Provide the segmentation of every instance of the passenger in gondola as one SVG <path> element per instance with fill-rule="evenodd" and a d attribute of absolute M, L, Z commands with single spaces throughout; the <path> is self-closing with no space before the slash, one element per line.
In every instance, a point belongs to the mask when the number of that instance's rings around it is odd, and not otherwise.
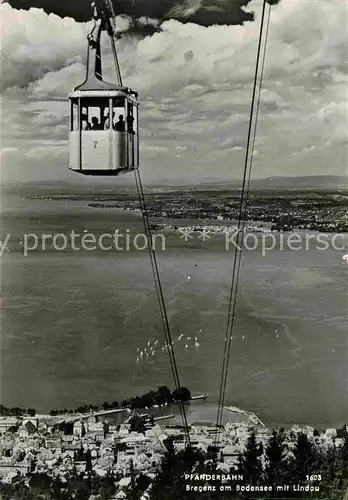
<path fill-rule="evenodd" d="M 110 128 L 110 123 L 109 116 L 105 116 L 107 117 L 104 120 L 104 129 L 107 130 Z M 115 129 L 115 123 L 114 125 L 115 116 L 115 112 L 113 112 L 112 119 L 112 128 Z"/>
<path fill-rule="evenodd" d="M 83 114 L 81 115 L 82 123 L 82 129 L 85 130 L 91 130 L 92 128 L 91 124 L 88 121 L 88 116 L 87 114 Z"/>
<path fill-rule="evenodd" d="M 133 126 L 134 122 L 134 118 L 130 113 L 127 117 L 127 129 L 130 134 L 135 134 Z"/>
<path fill-rule="evenodd" d="M 92 117 L 92 130 L 102 130 L 102 127 L 97 117 Z"/>
<path fill-rule="evenodd" d="M 119 115 L 119 118 L 115 125 L 115 130 L 118 131 L 125 131 L 125 123 L 123 115 Z"/>

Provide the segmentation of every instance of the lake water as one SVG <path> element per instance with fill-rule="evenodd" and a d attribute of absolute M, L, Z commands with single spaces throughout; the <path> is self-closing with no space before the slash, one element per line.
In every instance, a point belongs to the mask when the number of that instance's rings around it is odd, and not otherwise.
<path fill-rule="evenodd" d="M 4 405 L 33 406 L 40 410 L 71 407 L 84 403 L 100 403 L 135 396 L 164 384 L 173 387 L 173 380 L 168 360 L 163 349 L 164 337 L 148 253 L 131 247 L 129 251 L 73 250 L 58 251 L 51 247 L 23 254 L 23 234 L 35 233 L 41 243 L 42 234 L 92 233 L 98 235 L 119 231 L 130 236 L 143 231 L 139 214 L 108 209 L 92 209 L 84 202 L 23 200 L 14 197 L 2 207 L 2 241 L 8 232 L 12 235 L 2 258 L 1 329 L 1 400 Z M 291 423 L 334 426 L 347 422 L 347 381 L 348 367 L 347 344 L 347 263 L 342 258 L 344 252 L 330 248 L 325 251 L 317 249 L 313 243 L 308 250 L 293 251 L 277 247 L 263 256 L 259 248 L 243 253 L 225 404 L 236 405 L 257 413 L 266 424 L 277 426 Z M 226 250 L 225 236 L 214 236 L 204 242 L 195 236 L 186 242 L 180 233 L 166 233 L 165 250 L 157 253 L 163 288 L 168 311 L 181 385 L 188 386 L 192 393 L 208 392 L 209 416 L 204 411 L 204 405 L 196 406 L 195 421 L 211 418 L 211 406 L 218 398 L 233 258 L 233 253 Z M 155 352 L 137 362 L 138 351 L 156 342 Z M 199 347 L 194 346 L 194 336 L 198 337 Z M 182 226 L 192 221 L 179 221 Z"/>

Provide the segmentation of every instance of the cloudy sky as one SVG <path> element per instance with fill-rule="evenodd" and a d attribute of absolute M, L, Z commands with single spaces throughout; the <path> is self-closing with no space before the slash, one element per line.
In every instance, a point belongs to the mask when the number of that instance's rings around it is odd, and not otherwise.
<path fill-rule="evenodd" d="M 161 25 L 163 31 L 144 37 L 124 37 L 118 42 L 120 62 L 125 85 L 138 89 L 141 101 L 141 172 L 145 183 L 187 183 L 239 179 L 243 168 L 262 2 L 256 0 L 241 9 L 239 0 L 238 11 L 255 12 L 255 21 L 233 26 L 196 24 L 185 19 L 169 19 Z M 345 175 L 347 158 L 347 51 L 348 41 L 347 18 L 347 3 L 343 0 L 285 0 L 272 7 L 265 71 L 252 177 L 308 175 L 321 174 Z M 68 17 L 62 18 L 39 9 L 20 10 L 2 2 L 0 6 L 2 47 L 1 86 L 1 160 L 3 181 L 52 180 L 78 180 L 80 175 L 67 171 L 68 93 L 84 79 L 86 47 L 86 34 L 91 27 L 91 22 L 78 22 Z M 113 77 L 110 48 L 105 40 L 106 79 Z M 129 27 L 129 20 L 120 16 L 117 24 L 122 31 Z"/>
<path fill-rule="evenodd" d="M 133 22 L 140 18 L 150 18 L 155 19 L 160 23 L 165 20 L 172 19 L 180 20 L 182 22 L 190 22 L 208 26 L 215 24 L 221 25 L 228 24 L 241 24 L 247 20 L 253 20 L 253 13 L 242 8 L 248 4 L 253 0 L 111 0 L 116 15 L 126 14 Z M 11 5 L 18 9 L 27 9 L 31 7 L 43 8 L 48 13 L 54 13 L 64 17 L 72 17 L 79 22 L 88 21 L 91 17 L 90 0 L 49 0 L 8 0 Z M 278 3 L 280 0 L 266 0 L 271 3 Z"/>

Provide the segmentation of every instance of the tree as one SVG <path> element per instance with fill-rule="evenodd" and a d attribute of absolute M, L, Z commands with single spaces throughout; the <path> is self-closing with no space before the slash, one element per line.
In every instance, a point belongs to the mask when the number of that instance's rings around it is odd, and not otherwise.
<path fill-rule="evenodd" d="M 262 456 L 264 452 L 264 448 L 262 442 L 260 442 L 258 446 L 258 450 L 259 456 Z"/>
<path fill-rule="evenodd" d="M 88 499 L 89 495 L 89 488 L 82 474 L 78 475 L 75 471 L 75 474 L 71 475 L 68 479 L 66 487 L 69 494 L 69 498 L 75 498 L 75 500 L 84 500 Z"/>
<path fill-rule="evenodd" d="M 138 397 L 136 397 L 132 399 L 130 403 L 130 408 L 133 410 L 135 410 L 145 406 L 145 402 L 143 405 L 143 401 L 142 398 Z"/>
<path fill-rule="evenodd" d="M 106 439 L 106 436 L 109 431 L 109 423 L 106 421 L 104 421 L 103 424 L 103 429 L 104 439 Z"/>
<path fill-rule="evenodd" d="M 21 416 L 23 414 L 23 410 L 21 408 L 17 407 L 12 407 L 10 410 L 10 415 L 17 416 Z"/>
<path fill-rule="evenodd" d="M 144 420 L 143 418 L 138 416 L 139 415 L 134 415 L 130 420 L 130 432 L 146 433 L 145 432 L 145 427 Z"/>
<path fill-rule="evenodd" d="M 344 466 L 346 467 L 348 473 L 348 470 L 348 433 L 346 433 L 346 434 L 343 439 L 344 439 L 343 443 L 340 449 L 340 454 L 343 465 Z M 347 475 L 346 477 L 348 478 L 348 474 Z"/>
<path fill-rule="evenodd" d="M 147 476 L 141 473 L 137 479 L 137 487 L 140 492 L 141 493 L 142 493 L 149 487 L 151 483 L 151 479 Z"/>
<path fill-rule="evenodd" d="M 64 484 L 58 479 L 53 479 L 50 491 L 52 495 L 52 499 L 57 500 L 69 500 L 69 496 L 67 492 L 65 491 L 64 490 Z"/>
<path fill-rule="evenodd" d="M 77 486 L 74 497 L 75 499 L 76 500 L 87 500 L 89 497 L 90 492 L 88 486 L 86 482 L 82 480 L 81 479 Z"/>
<path fill-rule="evenodd" d="M 15 426 L 10 426 L 7 430 L 6 432 L 9 433 L 16 433 L 18 431 L 19 427 L 18 425 L 13 425 Z"/>
<path fill-rule="evenodd" d="M 268 462 L 266 468 L 266 473 L 267 483 L 272 485 L 275 484 L 282 484 L 286 471 L 287 462 L 285 456 L 286 449 L 284 441 L 284 437 L 280 432 L 279 434 L 275 431 L 274 431 L 268 443 L 265 454 Z"/>
<path fill-rule="evenodd" d="M 163 442 L 163 443 L 167 449 L 168 452 L 174 454 L 174 449 L 173 438 L 172 436 L 168 436 Z"/>
<path fill-rule="evenodd" d="M 88 474 L 89 473 L 92 471 L 92 464 L 91 451 L 88 449 L 86 452 L 85 456 L 86 466 L 85 470 Z"/>
<path fill-rule="evenodd" d="M 150 496 L 151 500 L 186 500 L 201 499 L 201 494 L 197 495 L 186 491 L 185 482 L 183 478 L 185 474 L 190 474 L 199 470 L 203 473 L 212 473 L 205 465 L 201 467 L 206 458 L 206 454 L 189 446 L 177 453 L 173 451 L 168 451 L 163 458 L 160 470 L 155 480 L 153 481 Z"/>
<path fill-rule="evenodd" d="M 160 403 L 158 404 L 163 404 L 167 402 L 171 401 L 172 396 L 171 392 L 167 386 L 160 386 L 158 389 L 158 394 Z"/>
<path fill-rule="evenodd" d="M 59 422 L 58 429 L 64 433 L 64 435 L 72 435 L 73 433 L 73 422 L 66 422 L 64 421 L 60 423 Z"/>
<path fill-rule="evenodd" d="M 346 434 L 342 445 L 339 449 L 338 458 L 339 466 L 337 467 L 338 471 L 339 479 L 340 477 L 339 485 L 342 490 L 348 490 L 348 434 Z"/>
<path fill-rule="evenodd" d="M 42 473 L 37 473 L 39 474 L 34 474 L 32 475 L 29 483 L 31 488 L 40 490 L 44 491 L 48 491 L 51 485 L 52 480 L 47 475 Z"/>
<path fill-rule="evenodd" d="M 139 500 L 141 495 L 141 491 L 139 490 L 138 485 L 136 480 L 136 476 L 134 468 L 133 460 L 131 460 L 130 465 L 130 472 L 131 482 L 128 489 L 128 493 L 127 498 L 129 498 L 129 500 Z"/>
<path fill-rule="evenodd" d="M 323 492 L 326 496 L 330 495 L 329 498 L 333 498 L 340 498 L 339 492 L 341 485 L 342 464 L 341 464 L 339 451 L 333 444 L 326 452 L 324 456 L 323 462 L 323 466 L 321 472 L 322 477 L 321 488 Z"/>
<path fill-rule="evenodd" d="M 189 390 L 188 389 L 184 387 L 180 387 L 180 388 L 174 390 L 172 394 L 172 400 L 175 401 L 179 401 L 183 402 L 188 401 L 191 399 L 191 395 Z"/>
<path fill-rule="evenodd" d="M 82 462 L 84 460 L 85 456 L 85 455 L 82 444 L 79 449 L 75 451 L 75 461 Z"/>
<path fill-rule="evenodd" d="M 338 428 L 336 431 L 336 437 L 344 439 L 348 434 L 346 426 L 345 425 L 341 427 L 343 428 Z"/>
<path fill-rule="evenodd" d="M 186 450 L 177 454 L 173 451 L 167 452 L 162 459 L 160 471 L 152 484 L 150 500 L 186 500 L 188 496 L 185 490 L 185 483 L 182 479 L 185 473 L 189 473 L 192 469 L 192 453 L 194 454 L 193 450 L 187 454 Z"/>
<path fill-rule="evenodd" d="M 313 443 L 309 442 L 307 435 L 301 432 L 298 436 L 296 446 L 294 452 L 295 458 L 293 464 L 293 477 L 299 481 L 303 481 L 306 477 L 308 475 L 315 473 L 320 473 L 321 466 L 320 461 L 320 457 Z"/>
<path fill-rule="evenodd" d="M 31 489 L 26 486 L 23 481 L 18 482 L 13 485 L 8 485 L 4 492 L 3 485 L 0 489 L 0 499 L 2 493 L 6 494 L 7 492 L 8 496 L 4 496 L 4 500 L 12 499 L 19 500 L 36 500 L 38 497 L 31 490 Z"/>
<path fill-rule="evenodd" d="M 260 459 L 260 451 L 259 447 L 256 442 L 256 437 L 254 432 L 249 437 L 247 443 L 246 448 L 244 452 L 240 457 L 240 470 L 242 471 L 244 479 L 247 483 L 254 484 L 254 485 L 259 483 L 262 470 L 262 465 Z"/>
<path fill-rule="evenodd" d="M 155 405 L 155 398 L 156 394 L 154 391 L 150 391 L 139 398 L 139 404 L 138 408 L 145 408 L 145 407 L 149 408 Z"/>

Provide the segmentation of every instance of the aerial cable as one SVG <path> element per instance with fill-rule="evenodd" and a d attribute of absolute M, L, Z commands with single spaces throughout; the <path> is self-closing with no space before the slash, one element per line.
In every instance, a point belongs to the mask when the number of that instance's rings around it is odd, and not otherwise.
<path fill-rule="evenodd" d="M 147 239 L 150 258 L 159 305 L 164 331 L 167 350 L 173 374 L 175 384 L 177 389 L 181 387 L 175 356 L 168 317 L 160 276 L 154 245 L 152 243 L 152 236 L 147 211 L 143 187 L 139 170 L 137 167 L 134 171 L 135 173 L 135 179 L 138 192 L 140 205 L 141 207 L 145 231 Z M 190 440 L 186 415 L 184 404 L 182 401 L 179 401 L 180 412 L 182 418 L 187 446 L 190 444 Z"/>
<path fill-rule="evenodd" d="M 256 135 L 258 122 L 261 99 L 261 95 L 263 78 L 264 73 L 265 63 L 267 48 L 267 43 L 269 31 L 270 21 L 271 6 L 270 6 L 267 17 L 266 31 L 265 35 L 261 67 L 258 93 L 254 124 L 253 135 L 252 133 L 253 138 L 249 166 L 248 178 L 247 183 L 247 192 L 249 192 L 251 179 L 251 173 L 254 155 Z M 245 224 L 246 219 L 244 215 L 243 220 L 243 224 Z M 246 205 L 245 207 L 245 216 L 246 214 Z"/>
<path fill-rule="evenodd" d="M 156 256 L 152 243 L 151 231 L 147 213 L 146 205 L 142 183 L 138 167 L 134 169 L 135 174 L 135 178 L 143 219 L 145 232 L 147 238 L 151 264 L 154 278 L 157 295 L 163 327 L 165 335 L 165 342 L 173 374 L 176 389 L 180 388 L 180 381 L 176 362 L 166 306 L 164 298 Z M 116 71 L 118 80 L 118 84 L 122 87 L 122 78 L 118 60 L 115 39 L 117 37 L 116 30 L 116 17 L 111 0 L 101 0 L 106 10 L 100 9 L 104 14 L 104 23 L 106 19 L 107 31 L 111 41 Z M 187 444 L 190 444 L 186 414 L 183 402 L 179 400 L 179 405 Z"/>
<path fill-rule="evenodd" d="M 246 205 L 250 182 L 253 154 L 255 143 L 255 135 L 252 141 L 253 121 L 261 53 L 263 35 L 267 1 L 263 0 L 263 4 L 260 29 L 255 72 L 250 114 L 243 178 L 239 212 L 236 246 L 234 256 L 229 305 L 226 328 L 219 397 L 216 425 L 218 430 L 214 443 L 218 443 L 221 427 L 227 381 L 227 379 L 232 337 L 235 315 L 237 292 L 241 259 L 241 254 L 243 247 L 243 237 L 245 225 Z M 254 135 L 256 130 L 259 111 L 260 99 L 263 76 L 271 8 L 269 4 L 267 27 L 265 38 L 263 58 L 262 62 L 256 115 L 254 125 Z M 251 156 L 249 161 L 249 154 L 251 150 Z"/>
<path fill-rule="evenodd" d="M 243 248 L 243 238 L 245 223 L 245 216 L 247 197 L 249 188 L 255 137 L 252 143 L 251 155 L 251 159 L 249 164 L 249 155 L 252 133 L 252 127 L 259 65 L 264 24 L 266 1 L 264 1 L 262 15 L 256 65 L 251 109 L 246 152 L 243 182 L 238 222 L 237 243 L 235 251 L 234 260 L 228 316 L 226 331 L 223 362 L 218 410 L 217 425 L 219 429 L 221 428 L 222 418 L 227 380 L 228 367 L 229 361 L 236 304 L 237 293 L 241 256 L 241 252 Z M 260 100 L 260 96 L 263 74 L 264 64 L 263 63 L 261 72 L 259 98 Z M 265 41 L 263 62 L 264 63 L 268 32 L 267 29 Z M 255 121 L 254 132 L 256 131 L 256 127 L 258 114 L 258 109 Z M 270 9 L 269 7 L 268 18 L 268 26 L 270 17 Z M 258 99 L 258 108 L 261 101 Z"/>
<path fill-rule="evenodd" d="M 221 380 L 219 401 L 218 410 L 217 425 L 220 430 L 221 425 L 227 379 L 227 376 L 230 351 L 235 312 L 238 281 L 241 257 L 241 251 L 243 247 L 243 234 L 245 223 L 245 194 L 249 188 L 252 163 L 252 155 L 249 163 L 249 154 L 252 132 L 252 122 L 254 111 L 258 72 L 260 57 L 265 14 L 266 1 L 264 1 L 262 15 L 256 67 L 249 126 L 245 162 L 242 191 L 241 197 L 238 223 L 237 242 L 234 258 L 233 273 L 232 277 L 230 299 L 226 331 L 222 373 Z M 260 95 L 263 75 L 264 64 L 262 66 L 260 82 L 259 99 Z M 264 63 L 267 38 L 266 36 L 265 41 L 263 62 Z M 270 17 L 270 8 L 269 6 L 268 19 L 268 26 Z M 257 116 L 256 116 L 254 131 L 256 131 Z M 252 145 L 252 154 L 255 142 L 255 136 Z M 268 36 L 268 29 L 265 35 Z M 249 166 L 249 175 L 247 176 Z"/>
<path fill-rule="evenodd" d="M 88 104 L 85 118 L 81 112 L 81 101 L 80 90 L 87 91 L 86 99 L 89 100 L 91 89 L 97 90 L 109 100 L 110 96 L 110 89 L 114 90 L 138 108 L 137 93 L 130 88 L 123 88 L 121 74 L 118 62 L 115 40 L 116 36 L 116 17 L 111 0 L 92 0 L 91 5 L 93 10 L 94 26 L 91 32 L 87 35 L 88 46 L 87 72 L 85 81 L 74 89 L 73 94 L 68 96 L 72 103 L 78 103 L 79 136 L 78 147 L 78 155 L 69 155 L 69 169 L 83 174 L 98 175 L 116 175 L 134 170 L 139 199 L 147 238 L 150 257 L 166 342 L 166 346 L 173 373 L 176 389 L 181 388 L 177 367 L 163 292 L 155 252 L 151 245 L 152 241 L 145 200 L 139 169 L 139 145 L 137 140 L 136 149 L 136 161 L 134 161 L 134 141 L 129 141 L 130 129 L 126 131 L 127 140 L 119 143 L 118 151 L 122 153 L 118 159 L 114 157 L 118 155 L 109 155 L 108 161 L 100 156 L 93 156 L 89 164 L 87 156 L 82 156 L 83 150 L 82 131 L 90 128 L 82 129 L 83 120 L 88 120 Z M 118 81 L 117 85 L 107 84 L 102 78 L 100 41 L 101 33 L 106 30 L 111 40 Z M 190 444 L 186 415 L 183 401 L 178 401 L 182 418 L 186 441 Z M 111 152 L 114 147 L 113 139 L 105 128 L 104 134 L 109 134 L 108 142 Z M 97 169 L 91 167 L 96 161 L 100 164 Z M 90 145 L 91 141 L 86 137 L 86 143 Z M 98 139 L 94 144 L 94 150 L 98 143 Z M 132 152 L 132 161 L 128 152 Z M 73 146 L 77 147 L 74 138 Z M 128 108 L 124 106 L 126 114 Z M 124 152 L 127 159 L 122 156 Z M 84 158 L 87 165 L 81 159 Z M 94 61 L 91 59 L 94 54 Z"/>
<path fill-rule="evenodd" d="M 116 37 L 117 39 L 116 24 L 116 16 L 111 0 L 106 0 L 107 5 L 111 13 L 111 15 L 109 18 L 109 26 L 112 32 L 112 35 L 110 32 L 111 45 L 115 64 L 117 79 L 118 79 L 118 83 L 121 87 L 123 86 L 121 73 L 118 59 L 115 41 Z"/>
<path fill-rule="evenodd" d="M 114 59 L 116 71 L 117 78 L 118 80 L 118 84 L 121 86 L 119 87 L 123 87 L 122 78 L 119 63 L 116 48 L 115 41 L 114 37 L 111 37 L 111 45 Z"/>

